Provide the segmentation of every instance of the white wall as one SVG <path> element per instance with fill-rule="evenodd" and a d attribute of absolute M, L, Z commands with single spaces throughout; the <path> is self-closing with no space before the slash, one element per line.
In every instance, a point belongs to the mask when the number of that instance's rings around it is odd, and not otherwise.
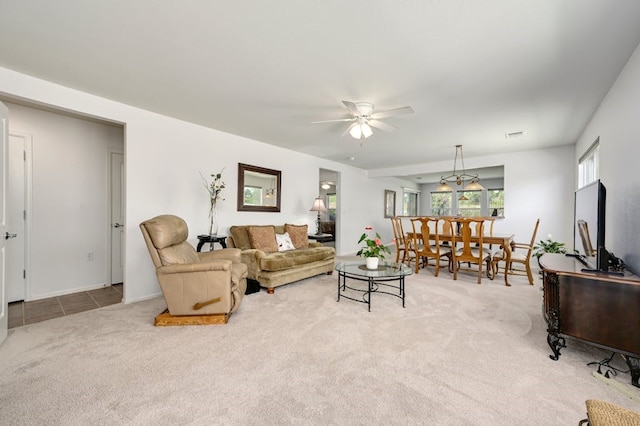
<path fill-rule="evenodd" d="M 127 303 L 160 295 L 155 274 L 138 226 L 140 222 L 159 214 L 171 213 L 184 217 L 190 228 L 190 240 L 195 246 L 197 234 L 207 230 L 209 201 L 199 173 L 207 175 L 226 168 L 223 177 L 227 185 L 225 200 L 218 204 L 218 219 L 221 233 L 234 224 L 306 223 L 313 228 L 316 215 L 308 210 L 317 194 L 318 170 L 323 168 L 337 171 L 340 175 L 339 190 L 340 221 L 336 246 L 338 253 L 354 253 L 357 249 L 357 241 L 365 225 L 372 225 L 379 229 L 388 228 L 385 239 L 390 242 L 392 232 L 382 213 L 384 189 L 401 188 L 397 179 L 377 179 L 372 183 L 363 170 L 316 158 L 157 114 L 54 84 L 0 67 L 0 94 L 121 123 L 125 126 L 126 208 L 125 244 L 126 248 L 124 298 Z M 282 213 L 236 212 L 237 162 L 282 170 Z"/>
<path fill-rule="evenodd" d="M 629 60 L 578 141 L 576 147 L 576 165 L 579 158 L 598 137 L 600 138 L 600 178 L 607 189 L 606 212 L 606 248 L 622 259 L 635 274 L 640 273 L 640 239 L 637 234 L 640 229 L 640 180 L 637 170 L 640 153 L 640 45 Z"/>
<path fill-rule="evenodd" d="M 32 138 L 32 184 L 30 264 L 26 300 L 31 300 L 100 287 L 106 284 L 108 279 L 108 267 L 106 262 L 109 236 L 108 229 L 108 157 L 110 148 L 123 151 L 123 126 L 105 125 L 10 103 L 6 103 L 9 109 L 9 131 L 30 134 Z M 88 259 L 88 252 L 93 252 L 93 260 Z"/>

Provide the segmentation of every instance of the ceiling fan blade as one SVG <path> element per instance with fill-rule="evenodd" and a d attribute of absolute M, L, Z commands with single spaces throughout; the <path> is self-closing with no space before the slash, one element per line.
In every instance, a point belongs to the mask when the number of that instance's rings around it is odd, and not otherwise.
<path fill-rule="evenodd" d="M 388 117 L 397 115 L 414 113 L 414 112 L 413 108 L 409 106 L 405 106 L 405 107 L 398 108 L 384 111 L 374 112 L 370 117 L 375 119 Z"/>
<path fill-rule="evenodd" d="M 355 121 L 356 119 L 354 116 L 353 118 L 339 119 L 326 120 L 318 121 L 314 121 L 310 123 L 312 124 L 324 123 L 337 122 L 348 122 Z"/>
<path fill-rule="evenodd" d="M 361 115 L 361 114 L 356 104 L 357 103 L 355 103 L 351 101 L 346 101 L 342 100 L 343 103 L 349 110 L 354 116 L 358 116 Z"/>
<path fill-rule="evenodd" d="M 368 120 L 368 124 L 372 127 L 387 131 L 394 131 L 398 129 L 398 128 L 392 125 L 387 124 L 378 120 Z"/>

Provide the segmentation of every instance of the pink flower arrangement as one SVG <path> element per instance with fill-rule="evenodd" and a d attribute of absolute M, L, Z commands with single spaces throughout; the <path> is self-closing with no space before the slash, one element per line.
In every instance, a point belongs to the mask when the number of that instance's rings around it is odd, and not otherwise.
<path fill-rule="evenodd" d="M 365 247 L 361 248 L 356 254 L 357 256 L 370 257 L 377 257 L 383 260 L 384 258 L 384 253 L 391 253 L 388 247 L 382 244 L 381 237 L 378 233 L 375 233 L 375 238 L 368 238 L 368 233 L 374 231 L 372 227 L 367 226 L 365 229 L 365 233 L 363 233 L 358 242 L 358 244 L 365 242 Z"/>

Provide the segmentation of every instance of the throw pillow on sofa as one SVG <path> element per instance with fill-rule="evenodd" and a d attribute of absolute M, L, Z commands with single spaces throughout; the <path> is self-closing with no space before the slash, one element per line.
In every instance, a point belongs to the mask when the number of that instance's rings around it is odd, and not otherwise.
<path fill-rule="evenodd" d="M 305 248 L 309 248 L 308 235 L 308 229 L 307 225 L 301 225 L 285 224 L 285 230 L 290 236 L 293 244 L 296 249 Z"/>
<path fill-rule="evenodd" d="M 252 248 L 261 250 L 266 253 L 277 252 L 278 250 L 278 245 L 276 239 L 275 227 L 272 224 L 267 226 L 249 226 L 247 230 L 250 242 Z"/>
<path fill-rule="evenodd" d="M 286 232 L 283 234 L 276 234 L 276 239 L 278 246 L 278 251 L 284 251 L 291 250 L 295 249 L 295 246 L 294 246 L 288 233 Z"/>

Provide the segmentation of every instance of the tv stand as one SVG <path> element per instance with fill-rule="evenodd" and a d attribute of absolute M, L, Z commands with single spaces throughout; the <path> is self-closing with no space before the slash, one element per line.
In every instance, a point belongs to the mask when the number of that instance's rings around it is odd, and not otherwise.
<path fill-rule="evenodd" d="M 573 257 L 585 266 L 588 267 L 590 266 L 587 260 L 586 256 L 576 253 L 566 253 L 565 256 L 569 257 Z"/>
<path fill-rule="evenodd" d="M 560 356 L 560 350 L 566 347 L 566 337 L 572 338 L 622 355 L 630 369 L 632 385 L 640 388 L 640 334 L 637 329 L 640 319 L 640 278 L 628 272 L 620 276 L 595 272 L 584 272 L 583 266 L 576 258 L 558 254 L 545 254 L 539 259 L 543 270 L 544 316 L 548 326 L 547 342 L 553 353 L 550 358 L 557 361 Z"/>
<path fill-rule="evenodd" d="M 582 268 L 581 271 L 583 273 L 589 273 L 607 275 L 624 277 L 625 273 L 618 271 L 606 271 L 594 269 Z"/>

